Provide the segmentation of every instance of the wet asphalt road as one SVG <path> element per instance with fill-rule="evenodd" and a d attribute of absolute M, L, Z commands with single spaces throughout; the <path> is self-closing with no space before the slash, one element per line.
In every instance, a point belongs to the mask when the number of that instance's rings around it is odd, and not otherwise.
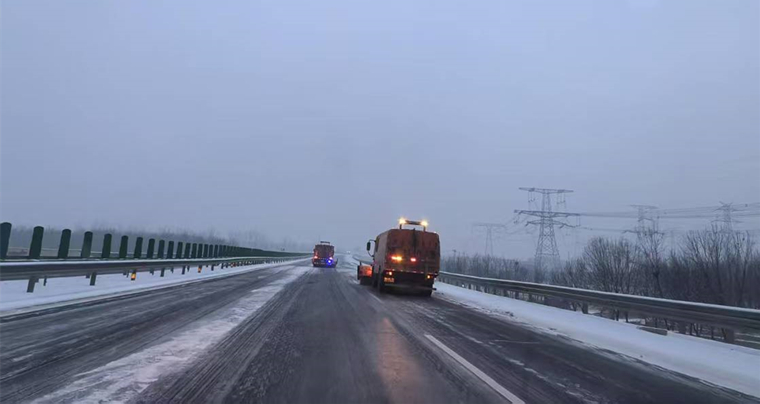
<path fill-rule="evenodd" d="M 594 350 L 556 336 L 542 334 L 438 299 L 396 294 L 381 294 L 356 282 L 354 268 L 343 264 L 337 269 L 315 269 L 285 286 L 275 297 L 183 368 L 165 374 L 131 400 L 137 402 L 387 403 L 478 403 L 507 402 L 510 396 L 528 403 L 723 403 L 754 402 L 750 398 L 607 352 Z M 243 294 L 272 282 L 279 275 L 261 276 L 267 272 L 257 272 L 96 305 L 3 322 L 0 340 L 0 401 L 24 403 L 76 380 L 79 374 L 147 346 L 171 334 L 176 329 L 233 303 Z M 84 344 L 66 345 L 73 338 Z M 190 304 L 194 310 L 181 310 Z"/>

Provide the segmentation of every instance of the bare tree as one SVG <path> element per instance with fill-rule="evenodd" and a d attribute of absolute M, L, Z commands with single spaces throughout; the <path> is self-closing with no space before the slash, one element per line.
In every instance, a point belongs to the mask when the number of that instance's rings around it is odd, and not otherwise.
<path fill-rule="evenodd" d="M 615 241 L 602 238 L 595 238 L 590 241 L 583 254 L 583 260 L 588 270 L 590 285 L 595 289 L 610 292 L 632 294 L 641 285 L 640 273 L 637 269 L 635 257 L 635 248 L 629 240 L 621 238 Z"/>

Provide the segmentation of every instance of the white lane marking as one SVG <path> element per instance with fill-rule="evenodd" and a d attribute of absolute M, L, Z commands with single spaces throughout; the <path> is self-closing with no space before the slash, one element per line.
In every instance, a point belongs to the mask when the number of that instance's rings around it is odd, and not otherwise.
<path fill-rule="evenodd" d="M 372 293 L 370 291 L 370 296 L 382 304 L 383 302 L 382 300 Z"/>
<path fill-rule="evenodd" d="M 449 348 L 437 339 L 431 335 L 425 333 L 425 336 L 437 346 L 466 368 L 501 395 L 507 399 L 511 404 L 525 404 L 525 402 L 510 392 L 468 361 Z"/>

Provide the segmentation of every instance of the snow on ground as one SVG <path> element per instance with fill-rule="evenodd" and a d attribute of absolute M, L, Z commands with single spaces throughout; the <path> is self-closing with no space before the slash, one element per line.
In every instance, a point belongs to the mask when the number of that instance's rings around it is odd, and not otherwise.
<path fill-rule="evenodd" d="M 640 330 L 633 324 L 621 323 L 580 313 L 480 292 L 442 283 L 436 283 L 436 297 L 460 304 L 509 321 L 518 322 L 547 333 L 569 337 L 582 343 L 622 354 L 626 356 L 747 394 L 760 398 L 760 350 L 673 333 L 663 336 Z"/>
<path fill-rule="evenodd" d="M 42 280 L 37 284 L 33 293 L 26 293 L 28 280 L 10 281 L 0 281 L 0 314 L 14 314 L 20 312 L 18 309 L 43 306 L 62 302 L 75 301 L 79 302 L 129 292 L 141 291 L 165 287 L 182 283 L 199 281 L 215 277 L 226 276 L 243 272 L 268 268 L 283 264 L 262 264 L 221 269 L 217 266 L 214 272 L 208 267 L 204 267 L 201 273 L 197 272 L 197 267 L 192 267 L 188 274 L 181 275 L 181 267 L 175 267 L 174 273 L 167 269 L 164 278 L 160 277 L 160 271 L 154 271 L 154 276 L 147 272 L 138 272 L 136 281 L 132 281 L 121 274 L 98 275 L 95 286 L 89 286 L 89 279 L 83 277 L 48 278 L 47 286 L 43 286 Z M 301 262 L 305 260 L 297 260 L 291 262 Z"/>
<path fill-rule="evenodd" d="M 250 295 L 219 311 L 208 317 L 194 323 L 166 341 L 107 364 L 101 367 L 79 375 L 77 380 L 66 387 L 34 401 L 36 403 L 120 403 L 127 402 L 141 392 L 162 375 L 178 371 L 205 350 L 220 340 L 224 335 L 257 311 L 281 290 L 287 284 L 310 271 L 310 267 L 297 267 L 285 266 L 280 270 L 288 273 L 285 277 L 267 286 L 251 291 Z"/>
<path fill-rule="evenodd" d="M 373 258 L 366 254 L 355 254 L 353 255 L 346 255 L 345 257 L 345 261 L 349 263 L 354 267 L 355 267 L 361 263 L 359 262 L 367 263 L 371 263 Z"/>

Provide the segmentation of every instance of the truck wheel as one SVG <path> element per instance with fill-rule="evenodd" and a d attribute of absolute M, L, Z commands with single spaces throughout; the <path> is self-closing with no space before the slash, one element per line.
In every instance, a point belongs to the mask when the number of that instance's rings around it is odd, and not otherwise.
<path fill-rule="evenodd" d="M 371 283 L 371 278 L 367 277 L 360 277 L 359 280 L 360 285 L 367 285 Z"/>
<path fill-rule="evenodd" d="M 421 291 L 421 296 L 426 297 L 431 297 L 433 291 L 431 288 L 430 290 L 426 290 L 422 292 Z"/>
<path fill-rule="evenodd" d="M 381 293 L 386 293 L 386 289 L 384 281 L 382 277 L 382 273 L 381 272 L 378 276 L 378 292 Z"/>
<path fill-rule="evenodd" d="M 371 285 L 376 288 L 378 284 L 378 276 L 372 276 L 371 279 Z"/>

